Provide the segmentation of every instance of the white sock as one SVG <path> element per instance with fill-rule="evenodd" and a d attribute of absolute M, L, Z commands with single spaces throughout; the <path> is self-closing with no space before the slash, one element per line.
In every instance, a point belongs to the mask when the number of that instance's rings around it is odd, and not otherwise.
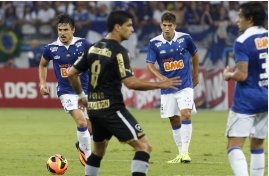
<path fill-rule="evenodd" d="M 98 176 L 99 172 L 99 169 L 101 168 L 97 167 L 91 166 L 87 164 L 85 166 L 85 176 Z"/>
<path fill-rule="evenodd" d="M 228 149 L 228 158 L 233 171 L 235 175 L 236 176 L 248 176 L 248 167 L 246 159 L 244 154 L 241 148 L 239 147 L 232 147 Z"/>
<path fill-rule="evenodd" d="M 250 176 L 262 176 L 264 175 L 265 161 L 264 150 L 262 149 L 258 149 L 254 150 L 251 150 L 251 154 L 250 167 Z"/>
<path fill-rule="evenodd" d="M 181 149 L 182 145 L 181 138 L 180 129 L 181 127 L 180 126 L 176 129 L 172 129 L 173 136 L 175 143 L 178 148 L 179 154 L 180 154 Z"/>
<path fill-rule="evenodd" d="M 192 134 L 192 125 L 191 120 L 183 120 L 185 121 L 181 121 L 181 129 L 180 134 L 181 132 L 181 138 L 182 144 L 181 153 L 184 153 L 189 151 L 189 145 L 191 140 Z"/>
<path fill-rule="evenodd" d="M 77 128 L 77 137 L 79 142 L 79 146 L 80 148 L 85 154 L 86 159 L 90 156 L 91 152 L 91 137 L 90 135 L 87 127 L 83 128 Z"/>

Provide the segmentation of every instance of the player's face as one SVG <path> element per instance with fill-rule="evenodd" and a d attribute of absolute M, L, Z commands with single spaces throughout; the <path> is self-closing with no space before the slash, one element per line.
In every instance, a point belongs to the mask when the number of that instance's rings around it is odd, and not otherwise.
<path fill-rule="evenodd" d="M 58 32 L 58 36 L 61 42 L 66 45 L 70 44 L 73 38 L 73 35 L 75 31 L 74 27 L 73 30 L 70 25 L 66 23 L 61 23 L 59 24 L 58 25 L 58 29 L 57 27 Z"/>
<path fill-rule="evenodd" d="M 161 23 L 160 26 L 162 30 L 163 34 L 163 37 L 167 40 L 169 41 L 173 39 L 175 32 L 174 32 L 176 28 L 176 25 L 174 23 L 167 21 L 165 21 Z"/>
<path fill-rule="evenodd" d="M 237 20 L 236 21 L 240 32 L 243 32 L 248 28 L 252 26 L 252 21 L 250 20 L 245 18 L 243 14 L 241 9 L 240 9 Z"/>
<path fill-rule="evenodd" d="M 122 41 L 124 40 L 128 40 L 130 36 L 133 32 L 134 31 L 133 26 L 132 20 L 130 18 L 129 20 L 122 25 L 121 24 L 120 31 L 120 35 L 122 39 Z"/>

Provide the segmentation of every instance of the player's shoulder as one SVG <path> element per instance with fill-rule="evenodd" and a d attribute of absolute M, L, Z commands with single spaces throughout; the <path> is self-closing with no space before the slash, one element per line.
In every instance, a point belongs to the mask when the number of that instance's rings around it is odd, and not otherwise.
<path fill-rule="evenodd" d="M 74 37 L 73 40 L 72 44 L 73 43 L 75 45 L 90 45 L 90 43 L 87 39 L 78 37 Z"/>
<path fill-rule="evenodd" d="M 177 32 L 176 30 L 175 34 L 175 38 L 188 37 L 190 36 L 190 34 L 182 32 Z"/>
<path fill-rule="evenodd" d="M 256 35 L 263 35 L 263 34 L 267 36 L 268 36 L 268 30 L 264 29 L 266 28 L 255 26 L 249 28 L 235 40 L 237 41 L 235 42 L 243 43 L 249 38 Z"/>

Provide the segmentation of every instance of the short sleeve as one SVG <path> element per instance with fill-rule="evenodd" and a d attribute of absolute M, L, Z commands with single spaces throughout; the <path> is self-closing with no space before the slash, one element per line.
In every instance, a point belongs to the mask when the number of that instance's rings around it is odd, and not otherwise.
<path fill-rule="evenodd" d="M 120 76 L 121 80 L 122 80 L 128 77 L 133 76 L 133 74 L 130 64 L 130 54 L 126 51 L 122 51 L 124 52 L 119 52 L 116 56 L 117 63 L 118 67 L 118 72 Z"/>
<path fill-rule="evenodd" d="M 84 72 L 89 69 L 88 66 L 88 61 L 87 56 L 88 50 L 84 50 L 86 51 L 79 57 L 78 58 L 73 65 L 73 67 L 74 67 L 78 70 L 80 71 L 78 72 Z"/>
<path fill-rule="evenodd" d="M 156 61 L 156 53 L 154 49 L 154 46 L 151 41 L 148 46 L 148 51 L 146 61 L 146 63 L 153 63 L 153 65 Z"/>
<path fill-rule="evenodd" d="M 234 45 L 234 56 L 235 62 L 242 61 L 247 61 L 248 63 L 249 59 L 248 54 L 247 55 L 247 50 L 244 45 L 243 43 L 235 42 Z"/>
<path fill-rule="evenodd" d="M 42 56 L 43 56 L 43 58 L 49 61 L 52 60 L 51 55 L 50 48 L 47 44 L 44 48 Z"/>
<path fill-rule="evenodd" d="M 196 47 L 192 38 L 190 35 L 188 35 L 186 36 L 187 42 L 188 47 L 187 45 L 187 47 L 189 52 L 192 56 L 197 52 L 197 47 Z"/>

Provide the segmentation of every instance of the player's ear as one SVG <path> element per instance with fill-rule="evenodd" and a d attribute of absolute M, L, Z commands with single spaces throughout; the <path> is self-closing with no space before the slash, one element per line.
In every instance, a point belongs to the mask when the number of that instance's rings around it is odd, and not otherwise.
<path fill-rule="evenodd" d="M 115 24 L 114 29 L 117 33 L 118 32 L 120 31 L 120 27 L 122 27 L 118 24 Z"/>

